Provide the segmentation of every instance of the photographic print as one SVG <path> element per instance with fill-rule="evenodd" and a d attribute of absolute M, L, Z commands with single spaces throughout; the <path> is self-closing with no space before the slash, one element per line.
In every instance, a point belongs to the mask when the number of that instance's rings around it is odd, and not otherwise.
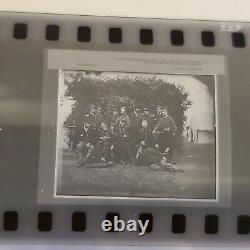
<path fill-rule="evenodd" d="M 83 196 L 157 198 L 194 199 L 203 199 L 216 200 L 216 86 L 215 77 L 211 75 L 176 75 L 166 74 L 136 73 L 60 70 L 58 90 L 57 132 L 55 177 L 55 196 Z"/>

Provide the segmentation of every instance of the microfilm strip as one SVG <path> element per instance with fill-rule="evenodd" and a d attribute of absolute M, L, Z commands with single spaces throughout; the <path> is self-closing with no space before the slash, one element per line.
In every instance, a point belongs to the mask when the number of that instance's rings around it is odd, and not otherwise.
<path fill-rule="evenodd" d="M 0 236 L 3 242 L 31 242 L 52 243 L 71 242 L 75 244 L 186 245 L 194 246 L 248 244 L 250 229 L 250 203 L 248 197 L 250 170 L 248 166 L 250 159 L 248 150 L 250 145 L 249 130 L 250 121 L 247 109 L 250 103 L 248 82 L 250 78 L 249 23 L 107 17 L 17 13 L 1 12 L 0 17 L 0 184 Z"/>

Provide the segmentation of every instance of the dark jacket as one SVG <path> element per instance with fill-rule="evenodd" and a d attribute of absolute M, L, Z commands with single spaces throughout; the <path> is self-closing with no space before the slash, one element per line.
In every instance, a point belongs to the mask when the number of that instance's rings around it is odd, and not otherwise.
<path fill-rule="evenodd" d="M 145 142 L 145 146 L 148 147 L 154 146 L 153 145 L 153 137 L 151 129 L 147 127 L 143 128 L 142 127 L 139 131 L 139 142 L 140 144 L 143 140 Z"/>
<path fill-rule="evenodd" d="M 169 117 L 163 117 L 159 120 L 154 129 L 154 132 L 164 133 L 165 131 L 173 133 L 176 133 L 177 129 L 176 125 L 172 117 L 168 116 Z"/>

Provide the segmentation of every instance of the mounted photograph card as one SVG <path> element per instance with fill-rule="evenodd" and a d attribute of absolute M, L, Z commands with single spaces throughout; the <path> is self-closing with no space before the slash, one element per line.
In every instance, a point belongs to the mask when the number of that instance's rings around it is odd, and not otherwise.
<path fill-rule="evenodd" d="M 164 201 L 166 205 L 180 203 L 185 206 L 193 203 L 199 205 L 206 201 L 221 206 L 230 204 L 230 181 L 224 184 L 218 177 L 220 172 L 230 180 L 230 168 L 223 158 L 223 152 L 220 148 L 227 131 L 225 118 L 221 125 L 223 130 L 219 130 L 217 118 L 223 108 L 217 100 L 221 90 L 226 91 L 225 83 L 218 82 L 218 77 L 225 74 L 224 56 L 188 55 L 141 53 L 100 52 L 86 51 L 47 50 L 45 57 L 45 76 L 43 97 L 44 105 L 42 123 L 47 124 L 51 123 L 49 127 L 45 126 L 42 134 L 39 187 L 38 203 L 89 203 L 108 198 L 119 204 L 121 199 L 125 200 L 149 202 Z M 43 143 L 48 130 L 53 131 L 54 143 L 49 146 Z M 55 156 L 48 161 L 50 153 L 55 151 Z M 47 179 L 53 174 L 54 178 Z M 195 174 L 196 180 L 192 180 Z"/>

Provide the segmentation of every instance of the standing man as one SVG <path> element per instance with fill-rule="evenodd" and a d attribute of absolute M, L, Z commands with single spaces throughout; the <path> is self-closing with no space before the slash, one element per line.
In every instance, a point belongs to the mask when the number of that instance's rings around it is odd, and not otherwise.
<path fill-rule="evenodd" d="M 110 145 L 111 143 L 110 150 L 110 156 L 111 162 L 112 162 L 116 161 L 116 163 L 118 158 L 117 149 L 117 134 L 115 125 L 112 122 L 110 125 Z"/>
<path fill-rule="evenodd" d="M 130 115 L 130 123 L 129 132 L 131 144 L 133 155 L 134 158 L 134 154 L 136 151 L 136 146 L 138 145 L 139 141 L 139 134 L 138 132 L 141 126 L 141 116 L 139 112 L 140 111 L 139 108 L 135 108 L 133 112 Z"/>
<path fill-rule="evenodd" d="M 117 110 L 115 109 L 114 109 L 110 117 L 109 121 L 110 125 L 113 124 L 115 124 L 119 116 L 119 114 Z"/>
<path fill-rule="evenodd" d="M 89 132 L 89 142 L 95 147 L 97 142 L 99 138 L 100 129 L 101 119 L 100 115 L 98 114 L 97 113 L 94 105 L 91 105 L 90 110 L 90 112 L 87 116 L 86 114 L 86 119 L 90 125 Z"/>
<path fill-rule="evenodd" d="M 144 147 L 153 147 L 153 140 L 152 131 L 149 126 L 147 120 L 142 120 L 141 125 L 141 127 L 138 132 L 139 136 L 139 142 L 144 145 L 146 146 Z"/>
<path fill-rule="evenodd" d="M 176 136 L 177 128 L 174 119 L 168 115 L 168 111 L 165 107 L 162 111 L 162 117 L 158 122 L 153 130 L 153 134 L 155 139 L 157 143 L 157 145 L 162 153 L 166 153 L 167 151 L 169 158 L 170 162 L 172 162 L 173 154 L 174 140 L 175 134 Z"/>
<path fill-rule="evenodd" d="M 130 119 L 126 112 L 126 107 L 121 107 L 120 113 L 120 117 L 119 115 L 116 122 L 118 124 L 121 122 L 125 123 L 126 127 L 129 128 L 130 126 Z"/>
<path fill-rule="evenodd" d="M 117 144 L 119 157 L 118 157 L 121 163 L 121 164 L 126 165 L 131 159 L 130 145 L 129 134 L 128 130 L 130 125 L 130 118 L 127 116 L 125 107 L 122 107 L 121 110 L 121 114 L 118 118 L 116 122 L 117 130 Z"/>
<path fill-rule="evenodd" d="M 157 104 L 156 109 L 154 113 L 152 125 L 152 128 L 154 128 L 158 122 L 162 117 L 162 109 L 160 105 L 158 105 Z"/>
<path fill-rule="evenodd" d="M 149 110 L 145 107 L 142 114 L 142 119 L 147 121 L 149 128 L 153 129 L 153 122 L 154 116 L 151 114 L 150 114 Z"/>

